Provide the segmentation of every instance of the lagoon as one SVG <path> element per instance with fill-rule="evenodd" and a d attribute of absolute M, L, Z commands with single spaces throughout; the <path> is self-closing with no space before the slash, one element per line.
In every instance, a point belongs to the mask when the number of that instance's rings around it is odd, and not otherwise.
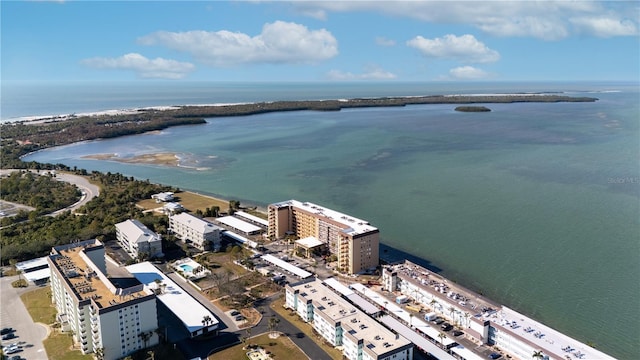
<path fill-rule="evenodd" d="M 381 230 L 381 240 L 387 245 L 425 259 L 443 275 L 584 342 L 592 342 L 603 351 L 620 358 L 640 358 L 637 340 L 640 336 L 640 260 L 640 174 L 638 162 L 640 112 L 637 87 L 622 91 L 588 94 L 600 98 L 597 103 L 519 104 L 482 104 L 492 109 L 490 113 L 460 113 L 451 105 L 418 105 L 399 108 L 364 108 L 325 113 L 305 111 L 210 119 L 203 125 L 171 128 L 161 132 L 75 144 L 35 153 L 24 160 L 66 164 L 92 170 L 116 172 L 186 189 L 262 205 L 293 198 L 313 202 L 366 219 Z M 160 166 L 87 159 L 86 155 L 113 154 L 126 158 L 155 153 L 177 153 L 183 167 Z"/>

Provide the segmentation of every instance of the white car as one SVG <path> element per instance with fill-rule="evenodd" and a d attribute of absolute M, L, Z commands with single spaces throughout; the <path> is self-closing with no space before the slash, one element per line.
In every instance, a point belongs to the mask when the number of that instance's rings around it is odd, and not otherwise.
<path fill-rule="evenodd" d="M 14 344 L 11 345 L 3 348 L 3 352 L 6 354 L 12 354 L 21 351 L 21 347 Z"/>

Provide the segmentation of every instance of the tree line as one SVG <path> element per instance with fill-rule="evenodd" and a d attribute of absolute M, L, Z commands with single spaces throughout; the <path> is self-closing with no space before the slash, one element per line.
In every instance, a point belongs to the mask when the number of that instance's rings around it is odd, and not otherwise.
<path fill-rule="evenodd" d="M 160 217 L 145 213 L 135 205 L 140 200 L 149 198 L 152 194 L 165 191 L 180 191 L 171 187 L 151 183 L 147 180 L 139 180 L 116 173 L 101 173 L 95 171 L 89 174 L 90 180 L 101 187 L 101 194 L 77 210 L 73 214 L 68 211 L 56 217 L 41 216 L 0 229 L 0 245 L 2 249 L 0 260 L 3 264 L 7 264 L 10 259 L 20 261 L 48 254 L 53 246 L 65 244 L 75 240 L 83 240 L 95 238 L 104 241 L 115 239 L 115 224 L 133 218 L 137 219 L 155 232 L 166 232 L 168 225 L 168 219 L 164 216 Z M 81 170 L 78 174 L 87 171 Z"/>

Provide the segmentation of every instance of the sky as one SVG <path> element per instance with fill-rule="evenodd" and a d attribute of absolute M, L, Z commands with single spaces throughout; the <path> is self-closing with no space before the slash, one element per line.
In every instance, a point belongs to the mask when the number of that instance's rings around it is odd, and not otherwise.
<path fill-rule="evenodd" d="M 118 80 L 152 81 L 156 80 L 195 81 L 462 81 L 640 81 L 640 2 L 634 1 L 367 1 L 4 1 L 0 3 L 1 23 L 1 80 L 17 82 L 79 80 L 101 81 Z"/>

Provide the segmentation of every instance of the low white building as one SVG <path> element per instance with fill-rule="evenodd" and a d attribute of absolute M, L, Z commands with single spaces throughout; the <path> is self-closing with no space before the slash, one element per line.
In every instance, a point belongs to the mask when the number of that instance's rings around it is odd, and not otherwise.
<path fill-rule="evenodd" d="M 219 321 L 214 314 L 151 263 L 147 262 L 144 262 L 128 266 L 125 268 L 134 275 L 141 283 L 145 284 L 148 288 L 155 289 L 158 294 L 156 298 L 179 319 L 192 338 L 202 335 L 209 334 L 217 334 L 220 325 Z"/>
<path fill-rule="evenodd" d="M 121 289 L 107 277 L 104 245 L 97 240 L 88 240 L 80 242 L 54 247 L 48 259 L 51 276 L 52 300 L 58 312 L 57 317 L 63 331 L 73 331 L 73 341 L 77 343 L 83 354 L 95 353 L 97 349 L 102 349 L 105 360 L 119 359 L 142 349 L 158 344 L 156 297 L 154 293 L 141 284 Z"/>
<path fill-rule="evenodd" d="M 161 236 L 150 230 L 143 224 L 137 220 L 133 219 L 122 222 L 115 225 L 116 229 L 116 238 L 121 247 L 127 251 L 134 259 L 139 257 L 141 255 L 145 255 L 149 258 L 163 257 Z"/>
<path fill-rule="evenodd" d="M 392 359 L 397 360 L 406 360 L 413 359 L 413 343 L 401 336 L 392 332 L 344 299 L 321 281 L 314 281 L 286 286 L 286 306 L 294 311 L 306 322 L 311 323 L 314 329 L 328 342 L 334 346 L 341 347 L 343 356 L 347 359 L 354 360 Z"/>
<path fill-rule="evenodd" d="M 212 249 L 216 251 L 220 249 L 221 234 L 224 229 L 207 221 L 186 213 L 169 216 L 169 229 L 175 236 L 189 244 L 203 251 Z"/>
<path fill-rule="evenodd" d="M 153 194 L 151 197 L 151 198 L 156 200 L 156 202 L 164 202 L 173 201 L 174 197 L 174 193 L 172 192 L 161 192 L 163 193 Z"/>

